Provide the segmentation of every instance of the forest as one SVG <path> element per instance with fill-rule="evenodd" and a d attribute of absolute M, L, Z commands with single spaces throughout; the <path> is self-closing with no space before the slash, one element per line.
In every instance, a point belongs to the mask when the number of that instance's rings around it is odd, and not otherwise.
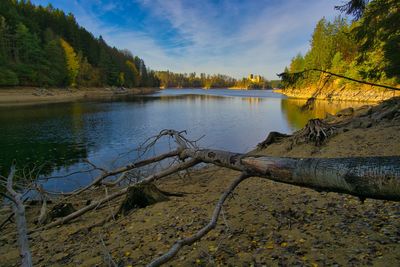
<path fill-rule="evenodd" d="M 247 78 L 237 79 L 226 75 L 220 74 L 209 74 L 201 73 L 198 76 L 195 72 L 189 73 L 176 73 L 169 71 L 157 71 L 156 74 L 157 77 L 160 81 L 160 86 L 164 88 L 230 88 L 253 89 L 268 89 L 273 88 L 280 87 L 280 80 L 274 80 L 268 81 L 262 76 L 258 82 L 251 81 Z"/>
<path fill-rule="evenodd" d="M 390 85 L 396 85 L 400 83 L 400 36 L 397 31 L 400 27 L 400 2 L 395 0 L 376 0 L 366 4 L 361 13 L 359 9 L 349 9 L 345 6 L 336 7 L 354 15 L 354 20 L 350 21 L 340 16 L 331 21 L 323 18 L 317 23 L 310 41 L 310 48 L 305 55 L 297 54 L 292 60 L 289 67 L 285 69 L 284 73 L 299 74 L 295 79 L 286 79 L 285 86 L 300 88 L 318 83 L 323 74 L 319 71 L 308 71 L 317 70 L 327 71 L 354 79 Z M 338 82 L 339 86 L 354 82 L 341 78 Z"/>
<path fill-rule="evenodd" d="M 0 6 L 0 86 L 32 86 L 55 87 L 90 87 L 113 86 L 136 87 L 159 87 L 159 82 L 154 72 L 146 67 L 144 61 L 127 50 L 120 50 L 107 44 L 101 36 L 97 38 L 78 24 L 72 14 L 66 14 L 61 10 L 54 8 L 50 5 L 46 7 L 32 5 L 31 1 L 2 0 Z"/>

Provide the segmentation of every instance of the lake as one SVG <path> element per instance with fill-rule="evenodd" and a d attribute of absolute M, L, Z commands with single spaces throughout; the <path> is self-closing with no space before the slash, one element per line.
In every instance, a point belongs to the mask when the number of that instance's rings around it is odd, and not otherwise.
<path fill-rule="evenodd" d="M 308 119 L 325 116 L 326 112 L 333 113 L 356 103 L 317 101 L 314 110 L 305 112 L 300 109 L 306 100 L 290 99 L 270 91 L 249 91 L 216 89 L 212 90 L 192 89 L 166 89 L 151 95 L 141 96 L 122 96 L 110 99 L 78 101 L 74 102 L 23 106 L 0 107 L 0 170 L 3 175 L 7 173 L 12 160 L 16 159 L 21 176 L 23 169 L 27 176 L 33 168 L 39 177 L 59 176 L 89 168 L 83 160 L 87 159 L 99 166 L 106 168 L 116 167 L 135 159 L 139 153 L 134 149 L 148 138 L 165 129 L 187 130 L 188 138 L 194 140 L 201 138 L 198 143 L 201 147 L 221 149 L 237 152 L 245 152 L 251 150 L 260 142 L 264 140 L 270 131 L 290 133 L 304 126 Z M 70 177 L 50 180 L 45 183 L 46 188 L 53 190 L 69 190 L 86 183 L 93 177 L 95 173 L 76 174 Z M 150 155 L 165 151 L 171 146 L 167 139 L 147 154 Z"/>

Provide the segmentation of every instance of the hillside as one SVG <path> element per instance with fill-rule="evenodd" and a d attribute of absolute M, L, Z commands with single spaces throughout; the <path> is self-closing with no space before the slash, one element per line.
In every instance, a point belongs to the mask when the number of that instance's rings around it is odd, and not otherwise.
<path fill-rule="evenodd" d="M 54 8 L 50 5 L 46 7 L 36 6 L 27 1 L 2 0 L 0 6 L 0 86 L 31 86 L 54 87 L 80 86 L 85 87 L 117 86 L 132 87 L 151 87 L 160 85 L 153 72 L 146 67 L 144 61 L 127 50 L 120 50 L 107 44 L 100 35 L 98 39 L 78 24 L 72 14 L 66 14 L 61 10 Z"/>

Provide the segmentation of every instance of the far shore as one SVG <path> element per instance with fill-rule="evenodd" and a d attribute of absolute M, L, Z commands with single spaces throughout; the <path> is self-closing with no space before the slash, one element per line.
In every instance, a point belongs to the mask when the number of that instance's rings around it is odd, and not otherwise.
<path fill-rule="evenodd" d="M 27 87 L 8 87 L 6 88 L 0 88 L 0 106 L 26 105 L 46 103 L 54 103 L 67 102 L 85 99 L 92 99 L 125 95 L 137 95 L 150 94 L 159 91 L 159 88 L 120 88 L 114 87 L 92 88 L 51 88 Z"/>
<path fill-rule="evenodd" d="M 215 88 L 205 87 L 188 87 L 191 89 L 201 89 L 206 90 L 215 89 L 219 89 L 236 90 L 249 90 L 249 91 L 253 90 L 257 91 L 262 90 L 274 90 L 271 88 L 252 88 L 236 87 L 219 87 Z M 163 90 L 168 89 L 187 89 L 184 87 L 163 87 L 163 86 L 159 88 Z"/>

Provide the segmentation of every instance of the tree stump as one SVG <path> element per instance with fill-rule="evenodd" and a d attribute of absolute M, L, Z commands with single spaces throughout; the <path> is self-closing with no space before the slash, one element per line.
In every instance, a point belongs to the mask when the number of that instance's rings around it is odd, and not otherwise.
<path fill-rule="evenodd" d="M 151 184 L 140 184 L 136 186 L 131 187 L 128 191 L 124 200 L 121 204 L 117 214 L 121 214 L 126 215 L 133 209 L 139 208 L 143 208 L 150 205 L 155 204 L 155 203 L 168 200 L 168 198 L 166 194 L 157 188 L 154 184 L 150 183 Z"/>
<path fill-rule="evenodd" d="M 49 221 L 51 221 L 56 218 L 64 217 L 76 211 L 76 210 L 71 203 L 59 203 L 53 207 L 49 213 L 48 220 Z"/>

